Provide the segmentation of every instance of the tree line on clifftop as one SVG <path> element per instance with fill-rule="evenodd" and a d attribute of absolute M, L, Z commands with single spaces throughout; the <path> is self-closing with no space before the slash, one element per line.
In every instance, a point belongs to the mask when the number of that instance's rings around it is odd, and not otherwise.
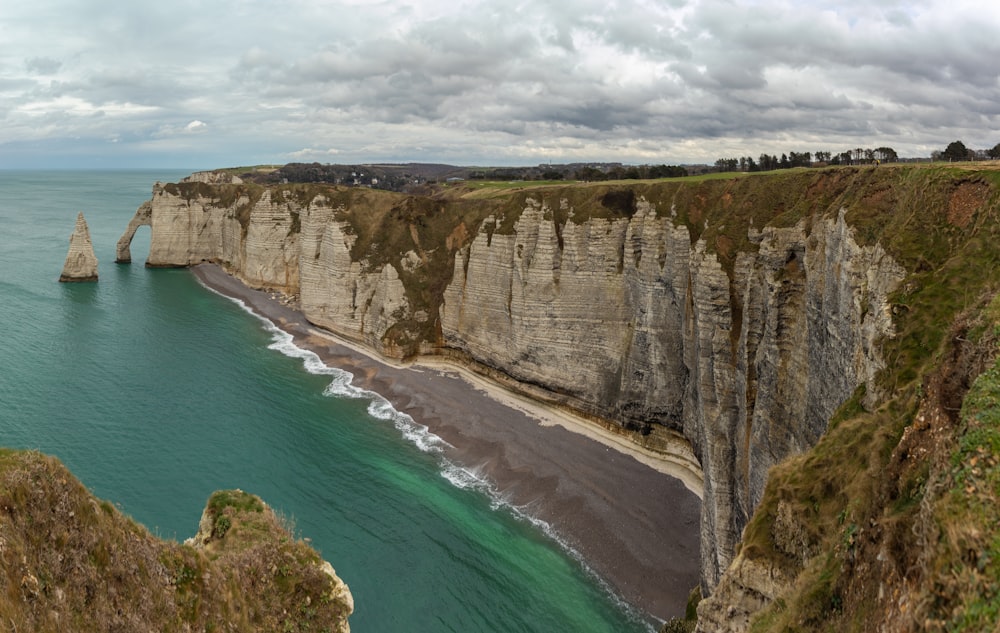
<path fill-rule="evenodd" d="M 856 148 L 835 154 L 827 151 L 782 153 L 780 156 L 761 153 L 756 160 L 751 156 L 732 158 L 719 158 L 714 162 L 715 172 L 749 172 L 768 171 L 798 167 L 819 167 L 831 165 L 865 165 L 896 162 L 913 159 L 901 159 L 893 148 L 883 146 L 875 148 Z M 995 159 L 1000 158 L 1000 143 L 989 149 L 976 150 L 968 149 L 962 141 L 953 141 L 942 151 L 933 151 L 929 160 L 951 162 Z"/>
<path fill-rule="evenodd" d="M 630 165 L 602 162 L 555 164 L 515 167 L 462 167 L 443 164 L 421 163 L 391 164 L 346 164 L 290 163 L 275 169 L 256 169 L 239 174 L 243 180 L 263 184 L 299 183 L 323 183 L 337 185 L 366 187 L 401 192 L 421 192 L 441 184 L 453 184 L 465 181 L 550 181 L 573 180 L 586 182 L 616 180 L 633 180 L 684 177 L 712 172 L 758 172 L 799 167 L 823 167 L 831 165 L 859 165 L 926 160 L 901 158 L 893 148 L 884 146 L 873 148 L 856 148 L 837 153 L 827 151 L 783 153 L 779 156 L 762 153 L 755 158 L 751 156 L 720 158 L 712 165 Z M 989 149 L 971 150 L 961 141 L 953 141 L 944 150 L 932 152 L 930 160 L 950 162 L 995 159 L 1000 158 L 1000 143 Z"/>
<path fill-rule="evenodd" d="M 356 186 L 404 192 L 420 191 L 429 186 L 467 181 L 549 181 L 570 180 L 593 181 L 639 179 L 650 179 L 687 176 L 690 172 L 685 167 L 670 165 L 625 165 L 621 163 L 588 163 L 548 164 L 518 167 L 461 167 L 450 165 L 423 163 L 389 164 L 323 164 L 315 163 L 290 163 L 275 169 L 255 169 L 238 174 L 244 181 L 263 184 L 302 183 L 320 183 L 348 186 Z"/>

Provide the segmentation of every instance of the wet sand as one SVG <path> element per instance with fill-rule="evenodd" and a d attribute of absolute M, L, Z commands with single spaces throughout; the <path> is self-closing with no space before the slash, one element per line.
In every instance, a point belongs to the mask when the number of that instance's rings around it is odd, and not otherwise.
<path fill-rule="evenodd" d="M 354 373 L 354 385 L 382 394 L 397 410 L 404 412 L 448 443 L 444 457 L 487 478 L 507 501 L 546 523 L 624 600 L 659 620 L 683 615 L 688 592 L 698 584 L 700 503 L 696 479 L 669 462 L 659 460 L 598 431 L 586 433 L 573 425 L 594 426 L 570 419 L 564 414 L 521 400 L 481 379 L 472 379 L 453 366 L 431 361 L 404 366 L 384 361 L 309 324 L 301 312 L 285 306 L 268 293 L 250 289 L 215 265 L 205 264 L 192 268 L 195 275 L 205 286 L 239 300 L 295 337 L 296 344 L 317 353 L 325 363 Z"/>

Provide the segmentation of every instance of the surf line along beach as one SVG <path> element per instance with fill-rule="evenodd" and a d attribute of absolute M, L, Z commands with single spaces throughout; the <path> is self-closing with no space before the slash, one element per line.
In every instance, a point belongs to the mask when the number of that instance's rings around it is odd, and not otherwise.
<path fill-rule="evenodd" d="M 543 522 L 618 596 L 639 610 L 661 620 L 683 616 L 687 597 L 699 581 L 699 541 L 700 483 L 696 475 L 593 425 L 541 404 L 521 398 L 448 362 L 424 359 L 405 365 L 390 363 L 309 323 L 301 312 L 283 304 L 267 292 L 251 289 L 213 263 L 193 266 L 193 274 L 206 287 L 225 296 L 242 301 L 246 307 L 292 336 L 296 346 L 316 353 L 325 364 L 353 373 L 353 386 L 376 393 L 448 444 L 443 447 L 443 457 L 485 480 L 512 506 Z"/>

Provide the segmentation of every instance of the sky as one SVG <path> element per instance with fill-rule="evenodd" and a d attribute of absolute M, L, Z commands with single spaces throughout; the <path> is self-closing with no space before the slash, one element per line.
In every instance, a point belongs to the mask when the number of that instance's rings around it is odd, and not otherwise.
<path fill-rule="evenodd" d="M 530 0 L 170 0 L 25 0 L 0 6 L 0 168 L 149 167 L 205 168 L 315 161 L 323 163 L 438 162 L 460 165 L 529 165 L 591 161 L 636 164 L 714 163 L 718 158 L 889 146 L 905 157 L 928 156 L 956 139 L 977 150 L 1000 144 L 1000 3 L 983 0 Z"/>

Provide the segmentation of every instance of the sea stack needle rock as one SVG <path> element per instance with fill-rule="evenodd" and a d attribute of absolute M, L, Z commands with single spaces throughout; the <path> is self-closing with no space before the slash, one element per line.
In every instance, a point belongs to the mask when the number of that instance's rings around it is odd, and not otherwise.
<path fill-rule="evenodd" d="M 78 214 L 74 231 L 70 237 L 70 245 L 62 273 L 59 278 L 59 282 L 90 282 L 98 280 L 98 261 L 95 255 L 88 228 L 82 212 Z"/>

